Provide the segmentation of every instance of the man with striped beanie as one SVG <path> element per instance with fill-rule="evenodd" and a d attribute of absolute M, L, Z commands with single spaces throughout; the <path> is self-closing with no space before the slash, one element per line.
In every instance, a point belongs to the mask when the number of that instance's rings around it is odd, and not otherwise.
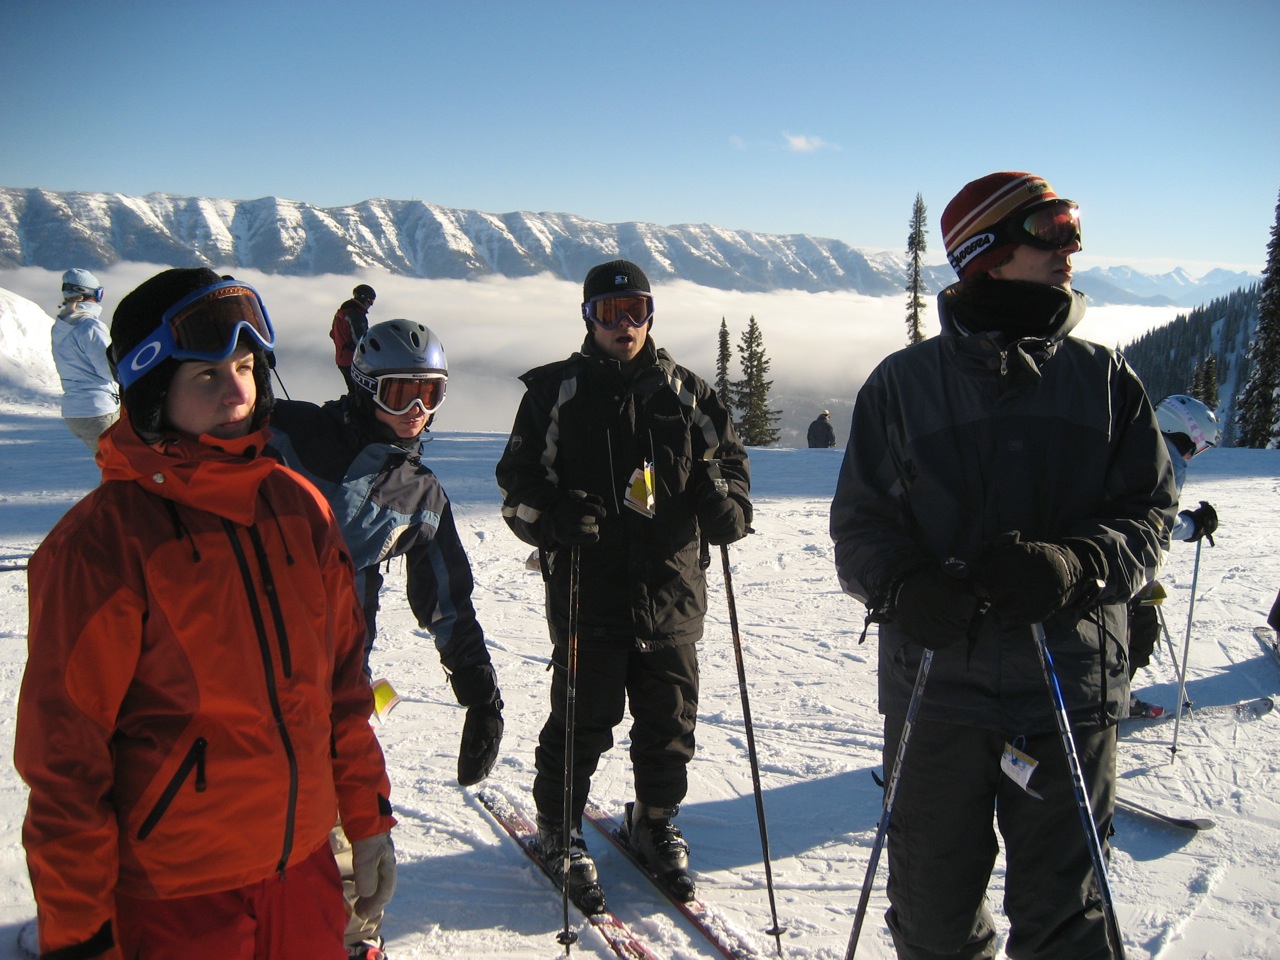
<path fill-rule="evenodd" d="M 883 767 L 895 778 L 887 851 L 889 866 L 887 923 L 900 960 L 980 960 L 1001 951 L 986 894 L 1001 835 L 1005 856 L 1006 955 L 1014 960 L 1107 960 L 1117 953 L 1119 933 L 1107 887 L 1094 867 L 1104 862 L 1115 797 L 1116 723 L 1129 714 L 1126 630 L 1127 601 L 1157 569 L 1177 498 L 1169 459 L 1143 385 L 1117 352 L 1069 335 L 1084 315 L 1084 297 L 1072 290 L 1072 256 L 1081 249 L 1078 207 L 1032 173 L 998 172 L 970 182 L 951 200 L 941 218 L 945 247 L 960 280 L 938 297 L 941 334 L 887 356 L 861 388 L 830 514 L 839 582 L 879 624 L 879 708 L 884 717 Z M 1042 666 L 1040 641 L 1058 670 L 1053 685 Z M 1095 827 L 1087 832 L 1080 812 L 1087 807 Z M 1070 741 L 1055 722 L 1069 716 Z"/>

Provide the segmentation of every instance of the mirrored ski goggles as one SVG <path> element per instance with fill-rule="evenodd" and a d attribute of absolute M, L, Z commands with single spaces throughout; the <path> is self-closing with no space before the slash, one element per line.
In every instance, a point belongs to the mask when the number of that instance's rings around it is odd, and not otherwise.
<path fill-rule="evenodd" d="M 614 330 L 624 322 L 635 328 L 640 328 L 649 323 L 653 316 L 653 298 L 647 294 L 635 292 L 619 294 L 607 294 L 593 298 L 582 305 L 584 318 L 593 322 L 606 330 Z"/>
<path fill-rule="evenodd" d="M 447 375 L 436 373 L 414 374 L 384 374 L 371 379 L 353 367 L 351 373 L 353 378 L 371 392 L 375 403 L 386 412 L 395 415 L 405 415 L 415 404 L 419 404 L 427 415 L 433 414 L 445 398 Z"/>
<path fill-rule="evenodd" d="M 1081 240 L 1081 227 L 1078 204 L 1068 200 L 1054 199 L 1032 209 L 1020 217 L 1002 222 L 996 229 L 1003 240 L 1010 243 L 1025 244 L 1039 249 L 1050 250 L 1061 249 Z"/>
<path fill-rule="evenodd" d="M 246 332 L 264 349 L 273 351 L 275 343 L 274 331 L 260 297 L 252 287 L 240 281 L 226 280 L 198 290 L 178 302 L 163 314 L 159 327 L 116 363 L 116 377 L 124 390 L 169 357 L 181 360 L 196 360 L 216 363 L 226 360 L 234 353 L 241 333 Z"/>

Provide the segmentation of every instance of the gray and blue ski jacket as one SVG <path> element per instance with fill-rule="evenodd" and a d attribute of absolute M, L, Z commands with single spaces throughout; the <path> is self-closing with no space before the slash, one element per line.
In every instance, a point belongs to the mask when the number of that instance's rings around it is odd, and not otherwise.
<path fill-rule="evenodd" d="M 840 584 L 876 616 L 887 605 L 889 589 L 912 569 L 954 558 L 974 565 L 997 536 L 1017 530 L 1025 541 L 1087 538 L 1101 549 L 1110 567 L 1106 585 L 1088 606 L 1060 611 L 1043 625 L 1072 721 L 1112 723 L 1128 713 L 1126 601 L 1155 575 L 1174 517 L 1176 494 L 1170 462 L 1143 386 L 1121 356 L 1106 347 L 1068 336 L 1085 313 L 1082 294 L 1064 298 L 1044 336 L 1013 338 L 997 332 L 967 332 L 951 315 L 959 291 L 953 286 L 939 296 L 942 335 L 898 351 L 880 363 L 858 393 L 851 431 L 831 509 L 830 526 Z M 963 642 L 936 652 L 920 717 L 1016 734 L 1051 731 L 1056 723 L 1029 626 L 1005 627 L 986 617 L 970 649 Z M 879 706 L 883 714 L 904 716 L 923 651 L 895 623 L 879 626 Z"/>

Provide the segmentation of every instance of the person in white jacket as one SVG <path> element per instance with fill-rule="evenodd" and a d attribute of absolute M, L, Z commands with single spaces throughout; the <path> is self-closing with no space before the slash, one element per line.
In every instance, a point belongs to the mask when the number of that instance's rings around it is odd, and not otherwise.
<path fill-rule="evenodd" d="M 110 336 L 101 318 L 103 289 L 94 275 L 83 268 L 71 268 L 64 273 L 62 279 L 62 303 L 51 331 L 52 352 L 63 390 L 61 414 L 71 431 L 96 457 L 99 435 L 119 417 L 119 394 L 107 357 Z"/>

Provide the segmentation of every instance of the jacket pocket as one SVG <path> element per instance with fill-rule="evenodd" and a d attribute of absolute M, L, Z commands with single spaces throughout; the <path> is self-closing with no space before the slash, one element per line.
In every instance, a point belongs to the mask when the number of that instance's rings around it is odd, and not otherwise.
<path fill-rule="evenodd" d="M 155 828 L 172 803 L 181 787 L 193 770 L 195 771 L 194 789 L 198 792 L 203 792 L 207 788 L 205 764 L 207 741 L 204 737 L 197 737 L 163 792 L 138 830 L 138 840 L 145 840 Z"/>

